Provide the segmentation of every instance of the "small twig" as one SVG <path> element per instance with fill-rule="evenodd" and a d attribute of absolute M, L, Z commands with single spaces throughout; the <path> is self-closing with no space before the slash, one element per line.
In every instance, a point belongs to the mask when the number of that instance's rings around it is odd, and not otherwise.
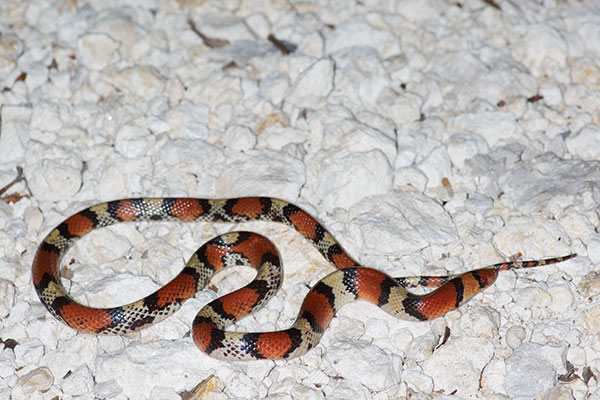
<path fill-rule="evenodd" d="M 284 54 L 287 55 L 291 53 L 296 50 L 297 46 L 294 44 L 284 41 L 277 39 L 273 34 L 269 34 L 267 39 L 279 50 Z"/>
<path fill-rule="evenodd" d="M 17 167 L 17 177 L 12 181 L 0 189 L 0 196 L 3 194 L 12 186 L 23 180 L 24 180 L 23 171 L 22 167 L 18 166 Z"/>
<path fill-rule="evenodd" d="M 485 3 L 499 10 L 501 10 L 501 8 L 499 4 L 496 1 L 492 0 L 483 0 L 484 2 Z"/>
<path fill-rule="evenodd" d="M 439 344 L 436 347 L 436 349 L 440 347 L 445 344 L 448 340 L 450 336 L 451 331 L 449 327 L 446 326 L 445 328 L 444 335 L 441 340 Z"/>
<path fill-rule="evenodd" d="M 198 30 L 193 20 L 188 18 L 188 23 L 193 32 L 197 34 L 202 40 L 205 45 L 211 48 L 219 48 L 224 47 L 229 45 L 231 43 L 227 39 L 213 38 L 207 36 Z"/>

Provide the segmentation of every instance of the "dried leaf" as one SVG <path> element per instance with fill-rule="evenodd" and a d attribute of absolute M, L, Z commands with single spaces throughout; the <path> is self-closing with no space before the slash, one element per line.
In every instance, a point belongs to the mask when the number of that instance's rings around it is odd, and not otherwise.
<path fill-rule="evenodd" d="M 210 392 L 214 390 L 215 388 L 219 389 L 224 386 L 222 382 L 212 374 L 203 380 L 191 390 L 180 393 L 182 400 L 198 400 L 206 398 Z"/>

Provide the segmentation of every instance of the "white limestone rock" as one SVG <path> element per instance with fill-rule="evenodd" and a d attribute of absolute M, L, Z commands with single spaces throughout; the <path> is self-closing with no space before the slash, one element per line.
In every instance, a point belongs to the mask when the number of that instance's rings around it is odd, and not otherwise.
<path fill-rule="evenodd" d="M 498 336 L 498 329 L 501 323 L 500 313 L 495 310 L 487 308 L 474 306 L 468 312 L 461 316 L 459 322 L 461 330 L 466 335 L 473 337 L 487 338 L 491 340 Z"/>
<path fill-rule="evenodd" d="M 561 89 L 559 85 L 555 83 L 547 83 L 540 86 L 539 93 L 543 98 L 544 103 L 551 107 L 556 108 L 562 104 L 563 100 L 563 94 Z"/>
<path fill-rule="evenodd" d="M 199 353 L 191 341 L 180 340 L 175 342 L 160 340 L 144 344 L 137 343 L 127 347 L 124 351 L 99 355 L 96 360 L 95 379 L 100 382 L 114 381 L 111 391 L 116 391 L 120 388 L 125 396 L 149 398 L 154 387 L 169 387 L 178 392 L 192 387 L 206 377 L 205 373 L 218 366 L 219 362 Z M 248 396 L 252 391 L 244 391 Z M 230 368 L 222 366 L 227 369 L 232 372 Z M 114 375 L 115 370 L 120 372 Z M 256 385 L 250 385 L 249 389 Z"/>
<path fill-rule="evenodd" d="M 165 78 L 161 75 L 158 69 L 150 66 L 136 66 L 134 67 L 128 67 L 115 72 L 112 77 L 115 86 L 126 93 L 130 93 L 147 101 L 153 98 L 164 94 L 166 86 Z"/>
<path fill-rule="evenodd" d="M 516 349 L 523 341 L 526 337 L 526 333 L 524 329 L 520 326 L 511 326 L 506 332 L 506 341 L 507 345 L 513 349 Z"/>
<path fill-rule="evenodd" d="M 277 151 L 285 151 L 293 147 L 300 146 L 306 139 L 307 134 L 306 132 L 291 128 L 283 127 L 277 124 L 266 128 L 265 130 L 261 132 L 258 138 L 258 146 Z M 304 155 L 302 153 L 286 151 L 292 155 Z"/>
<path fill-rule="evenodd" d="M 29 365 L 34 365 L 39 362 L 44 352 L 44 347 L 40 340 L 36 339 L 32 339 L 23 342 L 16 346 L 14 350 L 15 354 L 15 360 L 17 364 L 22 367 Z"/>
<path fill-rule="evenodd" d="M 548 351 L 551 346 L 542 346 L 538 344 L 530 342 L 525 342 L 518 347 L 506 360 L 506 377 L 504 383 L 506 394 L 513 398 L 527 398 L 538 397 L 556 384 L 558 374 L 556 369 L 549 357 L 553 356 Z"/>
<path fill-rule="evenodd" d="M 1 119 L 0 152 L 0 159 L 5 163 L 14 162 L 23 159 L 26 153 L 27 144 L 29 140 L 29 131 L 28 126 L 31 114 L 31 108 L 19 106 L 4 105 L 1 110 Z"/>
<path fill-rule="evenodd" d="M 417 121 L 421 118 L 421 111 L 423 104 L 423 99 L 419 96 L 413 93 L 407 92 L 398 92 L 391 90 L 384 90 L 378 99 L 378 105 L 381 109 L 382 114 L 387 116 L 393 120 L 397 124 L 402 124 Z"/>
<path fill-rule="evenodd" d="M 352 223 L 351 230 L 356 238 L 360 238 L 362 250 L 368 253 L 398 255 L 408 254 L 419 250 L 428 245 L 435 244 L 443 245 L 449 243 L 457 238 L 454 226 L 450 218 L 438 204 L 426 196 L 411 192 L 398 192 L 386 195 L 372 196 L 366 198 L 351 209 Z"/>
<path fill-rule="evenodd" d="M 430 19 L 436 20 L 443 11 L 440 6 L 441 4 L 434 0 L 427 0 L 423 1 L 419 0 L 409 0 L 394 4 L 397 12 L 412 22 L 426 21 Z"/>
<path fill-rule="evenodd" d="M 459 132 L 452 135 L 448 140 L 446 145 L 449 158 L 453 165 L 460 169 L 465 168 L 465 161 L 470 159 L 479 154 L 487 154 L 489 151 L 489 147 L 485 139 L 479 135 L 467 132 Z"/>
<path fill-rule="evenodd" d="M 8 350 L 5 348 L 0 353 L 0 377 L 7 381 L 12 381 L 13 384 L 16 377 L 17 366 L 15 362 L 15 356 L 13 351 Z"/>
<path fill-rule="evenodd" d="M 444 178 L 447 179 L 451 176 L 451 162 L 446 147 L 441 145 L 435 148 L 420 161 L 417 166 L 425 175 L 427 178 L 427 186 L 431 188 L 440 187 Z"/>
<path fill-rule="evenodd" d="M 452 392 L 461 397 L 474 392 L 479 388 L 482 371 L 492 358 L 494 353 L 494 346 L 488 339 L 478 338 L 462 337 L 449 341 L 435 350 L 431 357 L 423 363 L 423 369 L 424 373 L 432 377 L 434 381 L 434 390 L 443 390 L 447 393 Z"/>
<path fill-rule="evenodd" d="M 375 48 L 382 58 L 386 58 L 400 54 L 400 39 L 391 32 L 387 26 L 378 26 L 364 18 L 358 18 L 345 22 L 340 25 L 327 36 L 325 50 L 326 54 L 332 54 L 340 51 L 346 49 L 351 46 L 367 46 Z"/>
<path fill-rule="evenodd" d="M 100 33 L 87 33 L 78 38 L 77 45 L 77 49 L 78 57 L 82 64 L 82 65 L 91 70 L 97 71 L 102 70 L 108 66 L 117 62 L 120 60 L 120 55 L 118 51 L 119 47 L 119 43 L 106 34 Z"/>
<path fill-rule="evenodd" d="M 34 393 L 47 391 L 54 384 L 54 377 L 48 368 L 40 367 L 32 370 L 20 376 L 14 389 L 12 396 L 18 396 L 25 397 L 30 396 Z"/>
<path fill-rule="evenodd" d="M 275 105 L 281 104 L 284 99 L 286 99 L 286 93 L 290 87 L 290 83 L 287 76 L 283 74 L 274 74 L 270 75 L 261 81 L 259 85 L 259 93 L 264 97 L 270 101 Z"/>
<path fill-rule="evenodd" d="M 344 380 L 336 380 L 336 382 L 329 385 L 323 389 L 324 396 L 331 399 L 340 400 L 352 398 L 367 398 L 372 397 L 372 393 L 369 389 L 364 386 L 352 381 Z"/>
<path fill-rule="evenodd" d="M 398 384 L 401 374 L 402 365 L 399 357 L 387 354 L 377 347 L 363 342 L 359 342 L 342 339 L 338 339 L 330 344 L 328 351 L 325 354 L 325 359 L 331 366 L 336 374 L 343 377 L 348 380 L 357 382 L 365 386 L 371 390 L 380 391 L 387 389 L 394 385 Z"/>
<path fill-rule="evenodd" d="M 434 386 L 433 378 L 425 374 L 422 369 L 417 367 L 407 368 L 402 371 L 402 379 L 410 389 L 426 394 L 430 394 L 433 390 Z"/>
<path fill-rule="evenodd" d="M 321 197 L 323 206 L 329 209 L 336 207 L 349 208 L 367 196 L 382 194 L 388 192 L 392 184 L 392 178 L 390 173 L 391 167 L 385 155 L 380 150 L 373 150 L 361 153 L 343 151 L 337 152 L 324 152 L 315 157 L 307 172 L 307 180 L 312 190 L 306 190 L 305 197 Z"/>
<path fill-rule="evenodd" d="M 428 183 L 428 179 L 421 169 L 414 167 L 404 167 L 397 169 L 394 175 L 394 188 L 398 188 L 400 190 L 415 190 L 419 192 L 423 192 L 426 188 Z"/>
<path fill-rule="evenodd" d="M 334 66 L 333 60 L 322 59 L 316 61 L 305 69 L 292 84 L 286 97 L 289 102 L 299 107 L 316 109 L 324 106 L 327 98 L 333 88 Z"/>
<path fill-rule="evenodd" d="M 560 33 L 548 24 L 540 23 L 539 24 L 528 26 L 520 42 L 516 44 L 513 53 L 517 59 L 521 60 L 532 72 L 536 76 L 555 71 L 556 69 L 565 67 L 568 54 L 568 49 L 567 44 Z"/>
<path fill-rule="evenodd" d="M 490 395 L 485 396 L 493 400 L 509 400 L 509 398 L 503 394 L 504 390 L 503 384 L 505 379 L 505 363 L 503 359 L 494 358 L 483 369 L 481 380 L 481 387 L 480 392 L 488 394 Z"/>
<path fill-rule="evenodd" d="M 55 336 L 61 336 L 61 346 L 57 346 L 53 351 L 46 351 L 41 359 L 40 363 L 46 366 L 50 371 L 52 375 L 58 379 L 63 377 L 79 366 L 85 364 L 90 365 L 94 365 L 99 349 L 97 345 L 98 338 L 90 335 L 77 335 L 72 329 L 57 321 L 53 321 L 58 323 Z"/>
<path fill-rule="evenodd" d="M 521 253 L 528 258 L 544 258 L 550 256 L 566 255 L 570 253 L 568 243 L 558 238 L 568 237 L 558 223 L 541 218 L 514 217 L 507 221 L 505 226 L 494 237 L 494 245 L 506 255 L 511 255 Z"/>
<path fill-rule="evenodd" d="M 154 387 L 150 393 L 149 398 L 158 398 L 166 400 L 177 400 L 181 399 L 181 395 L 174 390 L 167 387 L 157 386 L 155 387 Z"/>
<path fill-rule="evenodd" d="M 568 205 L 573 203 L 573 197 L 583 193 L 589 193 L 591 203 L 600 199 L 595 199 L 595 190 L 589 192 L 587 188 L 588 183 L 593 186 L 600 180 L 600 164 L 593 162 L 588 162 L 578 159 L 570 161 L 561 160 L 551 154 L 546 154 L 529 161 L 525 161 L 513 164 L 509 170 L 505 171 L 499 179 L 500 189 L 513 199 L 518 210 L 525 213 L 541 210 L 546 210 L 551 213 L 555 210 L 562 210 Z M 585 202 L 585 195 L 581 200 Z"/>
<path fill-rule="evenodd" d="M 578 132 L 568 137 L 565 141 L 568 149 L 570 153 L 575 155 L 584 160 L 598 160 L 599 153 L 597 152 L 600 145 L 600 126 L 591 124 L 585 126 Z"/>
<path fill-rule="evenodd" d="M 565 312 L 571 308 L 573 303 L 574 298 L 571 291 L 567 285 L 556 285 L 548 289 L 548 293 L 550 294 L 551 298 L 551 303 L 549 307 L 553 311 L 557 313 L 561 313 Z"/>
<path fill-rule="evenodd" d="M 374 107 L 382 91 L 390 85 L 390 80 L 377 51 L 369 47 L 359 47 L 355 46 L 336 53 L 334 57 L 335 65 L 335 76 L 334 85 L 335 89 L 331 94 L 331 102 L 342 102 L 347 104 L 349 99 L 356 104 L 353 109 L 357 111 L 366 108 L 370 109 Z"/>
<path fill-rule="evenodd" d="M 93 389 L 93 395 L 100 399 L 108 399 L 116 397 L 122 392 L 122 390 L 115 381 L 116 380 L 112 379 L 105 382 L 96 382 Z"/>
<path fill-rule="evenodd" d="M 297 52 L 314 58 L 322 58 L 324 54 L 325 43 L 322 35 L 318 32 L 312 32 L 303 37 L 298 44 Z"/>
<path fill-rule="evenodd" d="M 600 234 L 591 234 L 587 241 L 587 250 L 588 256 L 592 263 L 597 264 L 600 260 Z"/>
<path fill-rule="evenodd" d="M 597 57 L 600 56 L 600 46 L 597 41 L 600 37 L 600 31 L 598 25 L 600 19 L 595 13 L 588 13 L 584 15 L 580 15 L 572 19 L 577 22 L 575 28 L 586 50 L 592 53 Z"/>
<path fill-rule="evenodd" d="M 226 166 L 216 182 L 216 189 L 219 196 L 230 197 L 254 195 L 272 196 L 287 199 L 294 199 L 304 181 L 304 164 L 299 160 L 284 154 L 272 151 L 249 151 L 244 153 L 233 153 L 228 159 Z"/>
<path fill-rule="evenodd" d="M 130 158 L 140 157 L 145 154 L 156 141 L 155 137 L 148 132 L 148 130 L 143 128 L 143 127 L 132 124 L 125 124 L 117 132 L 115 138 L 115 149 L 124 156 Z"/>
<path fill-rule="evenodd" d="M 245 23 L 252 32 L 259 37 L 266 38 L 270 32 L 271 27 L 270 23 L 264 14 L 260 14 L 256 13 L 249 16 L 245 19 Z"/>
<path fill-rule="evenodd" d="M 244 20 L 235 18 L 228 18 L 218 19 L 206 17 L 198 21 L 197 24 L 203 34 L 209 37 L 214 38 L 224 39 L 231 42 L 236 41 L 250 41 L 254 40 L 254 36 L 249 27 Z"/>
<path fill-rule="evenodd" d="M 58 108 L 56 104 L 42 103 L 32 109 L 30 128 L 42 131 L 47 131 L 55 133 L 63 127 L 63 123 L 60 117 Z"/>
<path fill-rule="evenodd" d="M 232 125 L 226 130 L 222 136 L 223 144 L 235 152 L 243 152 L 247 151 L 251 149 L 256 145 L 257 139 L 254 133 L 247 127 L 242 126 L 238 125 Z"/>
<path fill-rule="evenodd" d="M 76 10 L 71 10 L 72 12 L 60 14 L 58 16 L 58 24 L 56 16 L 51 12 L 44 14 L 42 18 L 51 26 L 51 30 L 56 32 L 56 36 L 59 41 L 63 43 L 76 43 L 78 38 L 85 34 L 89 26 L 90 22 L 89 18 L 93 15 L 93 11 L 83 7 Z"/>
<path fill-rule="evenodd" d="M 16 294 L 15 286 L 9 281 L 4 279 L 0 279 L 0 318 L 6 317 L 10 312 L 15 302 Z"/>
<path fill-rule="evenodd" d="M 167 51 L 167 43 L 162 32 L 155 30 L 148 31 L 144 28 L 143 24 L 148 22 L 142 13 L 124 12 L 115 11 L 106 13 L 92 25 L 89 29 L 96 33 L 103 33 L 119 43 L 119 52 L 123 58 L 130 59 L 136 62 L 141 63 L 148 62 L 147 58 L 151 52 Z"/>
<path fill-rule="evenodd" d="M 4 36 L 0 41 L 0 76 L 4 77 L 8 77 L 9 75 L 15 68 L 18 55 L 22 52 L 23 46 L 22 42 L 15 36 L 11 35 L 9 36 Z"/>
<path fill-rule="evenodd" d="M 448 130 L 452 133 L 456 133 L 464 131 L 469 131 L 479 135 L 485 139 L 490 147 L 499 143 L 511 141 L 523 141 L 523 131 L 521 127 L 517 122 L 512 114 L 500 111 L 482 111 L 484 112 L 467 113 L 451 118 L 448 123 Z"/>
<path fill-rule="evenodd" d="M 91 371 L 86 365 L 82 365 L 71 373 L 69 376 L 63 379 L 61 387 L 64 393 L 73 396 L 82 396 L 89 393 L 92 389 L 94 385 L 94 379 Z"/>
<path fill-rule="evenodd" d="M 81 161 L 71 157 L 56 160 L 52 159 L 44 159 L 26 168 L 25 173 L 28 178 L 29 187 L 34 194 L 44 196 L 48 199 L 59 200 L 70 198 L 76 194 L 80 189 L 82 184 L 82 168 Z"/>
<path fill-rule="evenodd" d="M 432 72 L 441 77 L 446 81 L 455 82 L 459 84 L 463 84 L 471 81 L 477 78 L 479 75 L 488 72 L 485 64 L 472 54 L 465 51 L 459 51 L 457 52 L 449 52 L 436 56 L 432 68 Z"/>
<path fill-rule="evenodd" d="M 206 171 L 219 171 L 224 160 L 224 155 L 222 150 L 200 140 L 184 139 L 174 139 L 163 143 L 156 158 L 159 166 L 162 164 L 168 168 L 172 168 L 176 167 L 176 171 L 194 173 L 206 173 Z"/>
<path fill-rule="evenodd" d="M 360 153 L 372 150 L 379 150 L 384 153 L 390 164 L 394 162 L 397 152 L 394 140 L 393 127 L 388 124 L 380 129 L 371 125 L 367 125 L 356 120 L 350 110 L 344 107 L 339 106 L 335 107 L 329 107 L 312 115 L 309 122 L 310 126 L 308 138 L 311 151 L 322 150 L 316 154 L 314 162 L 319 162 L 322 158 L 346 152 Z M 313 154 L 309 151 L 309 157 Z"/>
<path fill-rule="evenodd" d="M 584 104 L 584 97 L 587 97 L 588 89 L 597 90 L 600 84 L 600 69 L 593 58 L 582 52 L 582 54 L 578 57 L 569 59 L 570 73 L 570 77 L 573 83 L 578 85 L 571 85 L 566 88 L 565 101 L 568 104 L 579 104 L 580 106 Z M 587 107 L 583 108 L 587 110 Z"/>

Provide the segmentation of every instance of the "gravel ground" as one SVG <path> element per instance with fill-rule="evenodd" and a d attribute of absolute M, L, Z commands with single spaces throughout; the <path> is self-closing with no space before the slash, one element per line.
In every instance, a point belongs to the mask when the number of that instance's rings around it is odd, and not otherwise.
<path fill-rule="evenodd" d="M 600 370 L 600 212 L 600 6 L 596 0 L 484 0 L 243 1 L 239 0 L 89 1 L 12 0 L 0 3 L 0 189 L 0 284 L 0 399 L 258 399 L 597 399 Z M 215 290 L 204 290 L 166 321 L 128 337 L 97 337 L 78 333 L 54 319 L 42 306 L 31 282 L 31 262 L 39 242 L 58 223 L 86 206 L 117 198 L 147 196 L 235 197 L 253 195 L 272 196 L 296 203 L 319 219 L 359 262 L 397 276 L 457 273 L 518 257 L 534 259 L 578 253 L 573 260 L 539 269 L 503 272 L 495 284 L 467 305 L 431 322 L 414 323 L 395 319 L 370 304 L 358 302 L 341 309 L 317 347 L 299 359 L 284 361 L 220 362 L 197 351 L 189 335 L 191 320 L 204 303 L 249 281 L 253 272 L 240 268 L 215 278 Z M 333 269 L 309 243 L 289 228 L 272 223 L 223 224 L 154 222 L 120 225 L 95 231 L 78 242 L 63 262 L 63 282 L 77 300 L 96 306 L 114 306 L 140 298 L 171 280 L 198 246 L 216 234 L 239 228 L 256 231 L 273 239 L 283 256 L 286 278 L 281 293 L 262 310 L 235 325 L 238 330 L 272 330 L 290 326 L 309 287 Z"/>

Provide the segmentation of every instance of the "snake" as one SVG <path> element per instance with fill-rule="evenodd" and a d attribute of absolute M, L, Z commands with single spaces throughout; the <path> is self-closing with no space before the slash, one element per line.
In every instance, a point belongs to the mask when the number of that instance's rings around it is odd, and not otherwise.
<path fill-rule="evenodd" d="M 32 280 L 39 298 L 50 314 L 68 326 L 83 333 L 125 335 L 162 321 L 177 311 L 185 301 L 207 286 L 214 275 L 227 268 L 239 265 L 256 268 L 256 277 L 248 285 L 209 302 L 198 313 L 192 322 L 191 335 L 196 346 L 211 357 L 224 360 L 288 359 L 301 356 L 317 345 L 337 311 L 346 304 L 358 300 L 369 302 L 395 317 L 410 321 L 426 321 L 434 319 L 460 307 L 478 293 L 493 284 L 500 271 L 541 266 L 566 261 L 576 254 L 530 261 L 513 260 L 458 274 L 442 276 L 421 276 L 394 278 L 381 271 L 363 266 L 350 257 L 334 237 L 311 215 L 292 203 L 269 197 L 247 197 L 224 199 L 177 198 L 140 198 L 116 200 L 93 205 L 69 217 L 47 234 L 38 247 L 32 263 Z M 79 303 L 72 298 L 61 281 L 60 266 L 61 260 L 78 239 L 93 230 L 118 223 L 134 221 L 158 221 L 239 223 L 250 221 L 266 221 L 282 223 L 294 229 L 316 248 L 336 269 L 317 282 L 309 291 L 302 303 L 296 320 L 289 329 L 267 332 L 240 332 L 226 330 L 238 320 L 261 308 L 281 287 L 283 276 L 279 252 L 273 243 L 257 233 L 243 231 L 226 233 L 210 240 L 193 253 L 180 273 L 168 283 L 150 295 L 129 304 L 110 308 L 94 308 Z M 414 294 L 407 289 L 419 286 L 433 289 L 426 294 Z"/>

